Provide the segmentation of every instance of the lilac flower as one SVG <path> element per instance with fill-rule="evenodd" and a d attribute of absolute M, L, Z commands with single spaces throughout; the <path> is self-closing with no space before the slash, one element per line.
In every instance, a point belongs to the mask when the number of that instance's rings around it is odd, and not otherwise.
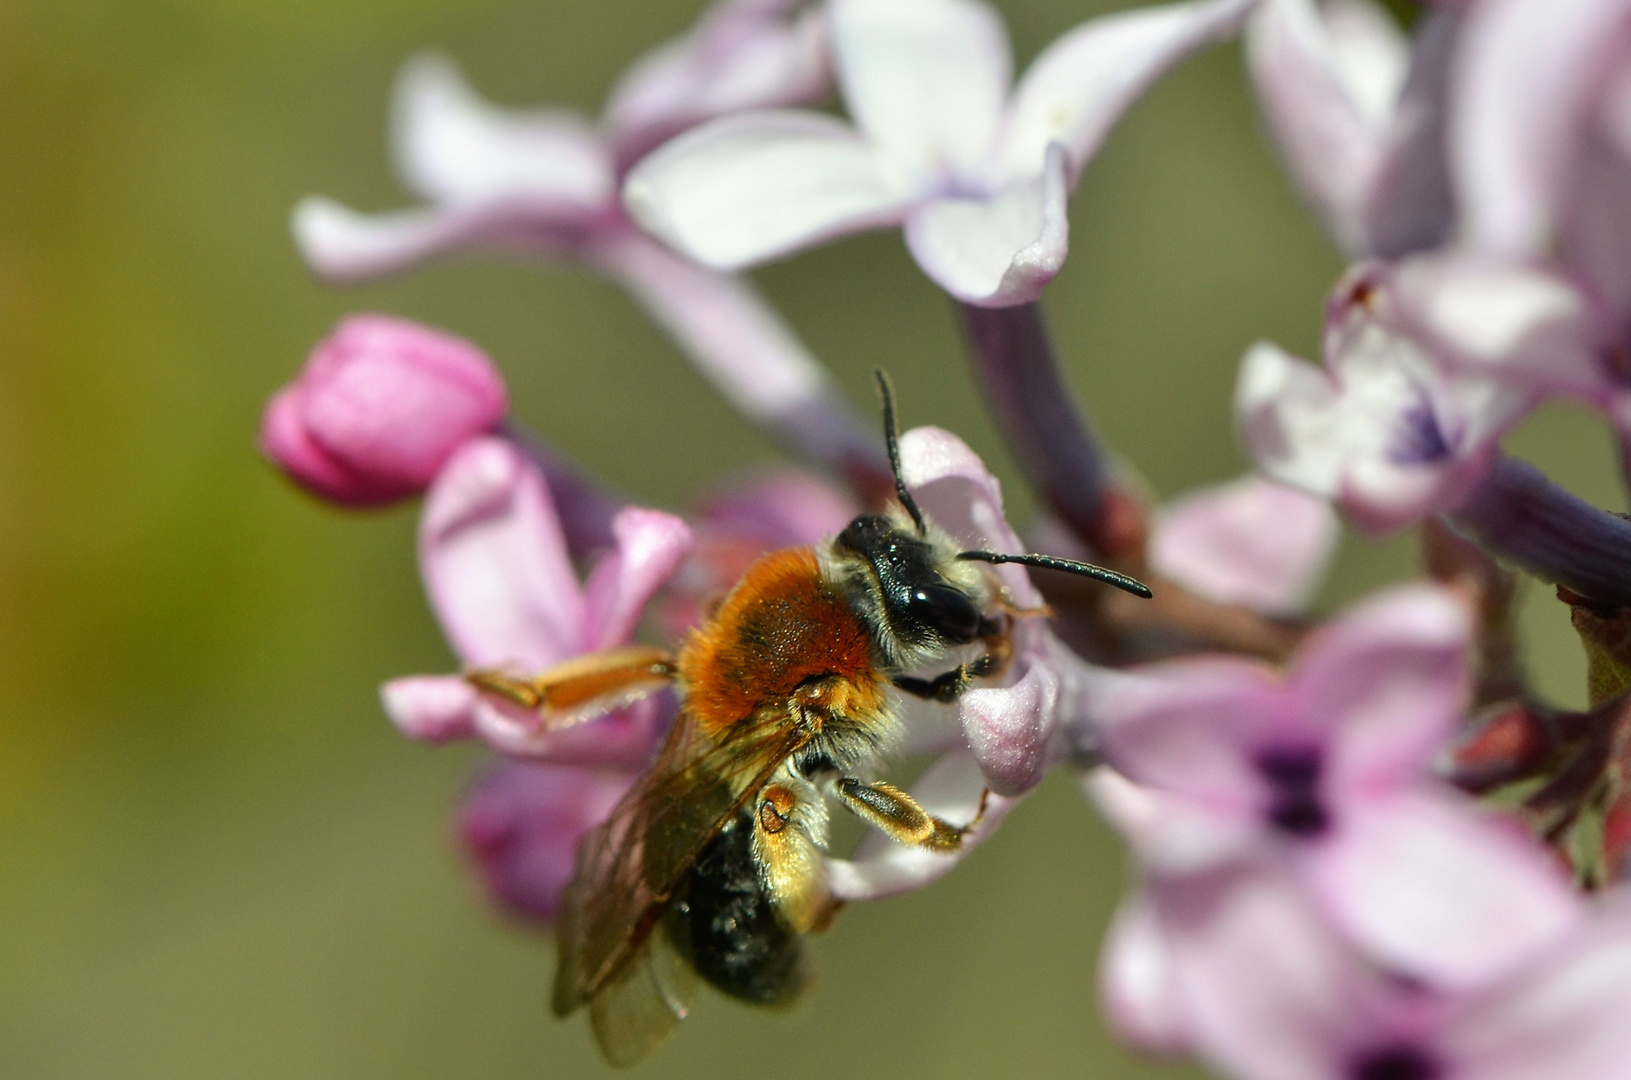
<path fill-rule="evenodd" d="M 1420 284 L 1373 263 L 1357 267 L 1337 287 L 1328 307 L 1323 370 L 1307 364 L 1269 343 L 1257 343 L 1244 358 L 1236 390 L 1235 411 L 1243 442 L 1258 468 L 1276 480 L 1336 501 L 1351 521 L 1370 532 L 1387 532 L 1461 503 L 1481 480 L 1498 448 L 1498 439 L 1535 404 L 1537 391 L 1473 365 L 1446 365 L 1426 344 L 1405 310 L 1407 293 Z M 1487 340 L 1513 324 L 1514 308 L 1481 326 Z M 1495 291 L 1479 309 L 1495 308 L 1511 294 Z"/>
<path fill-rule="evenodd" d="M 1297 182 L 1342 248 L 1351 256 L 1394 256 L 1435 246 L 1448 235 L 1453 219 L 1442 144 L 1445 87 L 1456 20 L 1450 16 L 1428 17 L 1413 43 L 1407 40 L 1390 14 L 1370 0 L 1267 0 L 1247 26 L 1249 65 L 1268 124 Z"/>
<path fill-rule="evenodd" d="M 1433 987 L 1467 987 L 1487 982 L 1555 940 L 1578 921 L 1577 900 L 1546 854 L 1512 825 L 1474 810 L 1470 801 L 1432 779 L 1430 764 L 1456 729 L 1467 694 L 1468 617 L 1443 590 L 1417 585 L 1382 594 L 1322 628 L 1308 640 L 1283 678 L 1257 664 L 1227 657 L 1179 661 L 1096 682 L 1092 700 L 1106 759 L 1126 778 L 1109 773 L 1093 782 L 1101 803 L 1123 825 L 1151 874 L 1153 890 L 1186 894 L 1208 875 L 1236 865 L 1281 868 L 1311 893 L 1325 917 L 1377 962 Z"/>
<path fill-rule="evenodd" d="M 452 453 L 463 443 L 493 429 L 504 419 L 508 406 L 503 380 L 483 352 L 465 340 L 401 319 L 380 315 L 352 315 L 316 347 L 296 381 L 273 396 L 262 419 L 261 448 L 266 457 L 315 494 L 344 505 L 365 506 L 389 502 L 423 491 Z"/>
<path fill-rule="evenodd" d="M 636 777 L 634 772 L 512 760 L 496 763 L 479 778 L 459 811 L 458 836 L 473 859 L 490 900 L 509 913 L 529 921 L 553 923 L 562 890 L 573 875 L 578 838 L 605 818 Z"/>
<path fill-rule="evenodd" d="M 1218 603 L 1235 604 L 1266 614 L 1286 615 L 1301 611 L 1323 576 L 1338 537 L 1339 525 L 1328 504 L 1299 490 L 1249 475 L 1227 484 L 1195 490 L 1161 507 L 1154 520 L 1147 553 L 1153 569 L 1202 597 Z"/>
<path fill-rule="evenodd" d="M 832 0 L 828 7 L 839 86 L 855 127 L 814 112 L 756 111 L 710 122 L 671 142 L 632 169 L 624 192 L 631 212 L 650 231 L 711 267 L 738 269 L 859 230 L 903 223 L 908 246 L 924 272 L 956 298 L 975 305 L 1006 306 L 1034 300 L 1062 266 L 1068 244 L 1065 198 L 1116 120 L 1159 75 L 1193 50 L 1233 33 L 1257 0 L 1205 0 L 1120 13 L 1086 22 L 1045 49 L 1014 88 L 1007 35 L 997 15 L 979 0 Z"/>
<path fill-rule="evenodd" d="M 1186 1016 L 1193 1044 L 1227 1074 L 1245 1080 L 1608 1080 L 1623 1074 L 1631 1043 L 1624 1016 L 1631 1003 L 1631 910 L 1624 895 L 1610 895 L 1592 918 L 1487 986 L 1463 992 L 1441 992 L 1380 969 L 1329 928 L 1316 906 L 1284 875 L 1238 871 L 1216 874 L 1185 892 L 1165 895 L 1153 916 L 1177 962 L 1166 969 Z"/>
<path fill-rule="evenodd" d="M 789 20 L 791 0 L 728 0 L 715 6 L 688 36 L 661 46 L 636 62 L 613 91 L 598 125 L 567 109 L 503 110 L 478 99 L 447 59 L 422 55 L 404 66 L 396 88 L 394 135 L 399 171 L 430 206 L 384 214 L 362 215 L 326 198 L 307 198 L 293 212 L 294 235 L 309 265 L 330 280 L 361 280 L 403 270 L 435 256 L 470 251 L 508 252 L 570 262 L 618 282 L 670 334 L 701 372 L 744 413 L 797 451 L 873 486 L 881 469 L 873 438 L 853 420 L 824 370 L 749 284 L 696 266 L 650 240 L 628 222 L 617 191 L 623 171 L 649 149 L 696 121 L 742 109 L 808 102 L 823 93 L 827 80 L 824 40 L 818 19 Z"/>
<path fill-rule="evenodd" d="M 541 471 L 506 439 L 484 438 L 465 444 L 446 464 L 430 490 L 421 519 L 419 559 L 428 594 L 452 646 L 464 665 L 532 674 L 577 655 L 625 644 L 636 630 L 647 601 L 678 566 L 692 543 L 688 527 L 674 516 L 635 507 L 624 508 L 612 523 L 616 548 L 602 557 L 581 586 L 573 572 L 550 493 Z M 409 737 L 435 742 L 475 736 L 502 753 L 563 763 L 638 768 L 647 761 L 666 719 L 660 698 L 648 699 L 608 715 L 566 727 L 545 730 L 537 712 L 509 706 L 477 693 L 458 676 L 418 676 L 392 680 L 381 691 L 390 719 Z"/>

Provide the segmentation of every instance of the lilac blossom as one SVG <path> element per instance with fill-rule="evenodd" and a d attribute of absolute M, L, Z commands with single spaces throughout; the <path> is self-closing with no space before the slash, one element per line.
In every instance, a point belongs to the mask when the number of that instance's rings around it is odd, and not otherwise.
<path fill-rule="evenodd" d="M 814 101 L 828 85 L 824 35 L 818 17 L 790 18 L 791 0 L 726 0 L 709 11 L 689 35 L 659 47 L 637 61 L 614 89 L 599 123 L 566 109 L 505 110 L 478 99 L 448 59 L 423 55 L 405 64 L 396 87 L 393 132 L 399 172 L 429 206 L 381 214 L 361 214 L 324 197 L 305 198 L 294 210 L 293 227 L 301 252 L 314 270 L 330 280 L 357 281 L 403 270 L 436 256 L 467 252 L 511 253 L 570 263 L 616 281 L 668 332 L 693 363 L 738 409 L 791 448 L 872 488 L 882 470 L 874 438 L 853 417 L 822 367 L 748 283 L 701 268 L 653 242 L 629 223 L 617 192 L 623 172 L 646 151 L 689 125 L 726 112 Z"/>
<path fill-rule="evenodd" d="M 648 600 L 678 566 L 692 543 L 689 528 L 677 517 L 636 507 L 624 508 L 612 522 L 616 548 L 602 556 L 581 585 L 573 569 L 549 489 L 541 470 L 508 440 L 485 437 L 465 444 L 441 470 L 427 497 L 420 526 L 420 560 L 427 593 L 453 649 L 464 665 L 533 674 L 577 655 L 626 644 L 636 630 Z M 475 737 L 502 753 L 563 763 L 638 768 L 647 762 L 668 716 L 661 694 L 594 720 L 546 729 L 537 713 L 481 695 L 459 676 L 416 676 L 391 680 L 381 692 L 390 719 L 409 737 L 435 742 Z"/>
<path fill-rule="evenodd" d="M 1233 34 L 1257 0 L 1204 0 L 1118 13 L 1085 22 L 1047 48 L 1012 88 L 1010 46 L 998 15 L 979 0 L 832 0 L 828 7 L 838 84 L 854 126 L 817 113 L 767 110 L 718 119 L 676 139 L 631 170 L 624 194 L 633 215 L 656 235 L 711 267 L 737 270 L 847 233 L 899 223 L 923 272 L 953 296 L 972 305 L 1005 306 L 1034 300 L 1062 266 L 1069 245 L 1065 199 L 1117 119 L 1167 69 L 1201 46 Z"/>
<path fill-rule="evenodd" d="M 1153 919 L 1166 940 L 1165 982 L 1181 1000 L 1190 1043 L 1228 1075 L 1245 1080 L 1604 1080 L 1622 1075 L 1631 1044 L 1624 1016 L 1631 1003 L 1631 910 L 1624 895 L 1611 895 L 1552 946 L 1484 986 L 1457 992 L 1437 991 L 1381 969 L 1330 928 L 1315 905 L 1287 876 L 1238 870 L 1218 872 L 1181 893 L 1163 895 Z"/>
<path fill-rule="evenodd" d="M 1370 532 L 1388 532 L 1461 503 L 1479 483 L 1496 453 L 1500 437 L 1535 404 L 1535 392 L 1472 366 L 1446 366 L 1424 344 L 1400 310 L 1407 287 L 1388 267 L 1370 263 L 1355 268 L 1336 289 L 1328 306 L 1323 368 L 1313 367 L 1269 343 L 1258 343 L 1244 357 L 1234 407 L 1242 439 L 1256 465 L 1271 478 L 1336 502 L 1351 521 Z M 1494 334 L 1500 324 L 1489 323 L 1484 332 Z"/>
<path fill-rule="evenodd" d="M 308 490 L 342 505 L 367 506 L 389 502 L 422 492 L 459 445 L 497 427 L 509 409 L 504 382 L 482 350 L 464 340 L 403 319 L 380 315 L 351 315 L 315 349 L 294 383 L 275 394 L 265 409 L 260 438 L 263 454 Z"/>
<path fill-rule="evenodd" d="M 1248 63 L 1269 128 L 1302 191 L 1348 256 L 1392 257 L 1435 246 L 1449 235 L 1452 223 L 1450 192 L 1443 151 L 1444 98 L 1457 19 L 1446 15 L 1426 18 L 1414 41 L 1408 39 L 1388 12 L 1371 0 L 1267 0 L 1247 26 Z"/>
<path fill-rule="evenodd" d="M 1153 569 L 1200 596 L 1217 603 L 1235 604 L 1270 615 L 1290 615 L 1302 610 L 1323 577 L 1338 537 L 1339 523 L 1326 501 L 1290 487 L 1249 475 L 1228 483 L 1192 491 L 1162 506 L 1155 516 L 1147 553 Z"/>
<path fill-rule="evenodd" d="M 1231 866 L 1265 866 L 1293 875 L 1331 923 L 1376 961 L 1419 982 L 1456 989 L 1486 983 L 1556 940 L 1579 920 L 1578 900 L 1547 854 L 1510 824 L 1484 812 L 1431 776 L 1431 764 L 1457 728 L 1468 691 L 1468 616 L 1451 594 L 1425 585 L 1385 592 L 1321 628 L 1304 644 L 1284 677 L 1248 661 L 1223 657 L 1177 661 L 1098 681 L 1092 701 L 1105 758 L 1116 770 L 1093 781 L 1101 802 L 1123 826 L 1150 873 L 1152 890 L 1186 894 L 1208 875 Z"/>
<path fill-rule="evenodd" d="M 471 856 L 485 890 L 493 902 L 508 913 L 528 921 L 552 923 L 556 917 L 561 892 L 573 874 L 577 842 L 586 831 L 603 820 L 637 776 L 634 772 L 509 759 L 493 764 L 477 780 L 458 813 L 458 837 Z"/>

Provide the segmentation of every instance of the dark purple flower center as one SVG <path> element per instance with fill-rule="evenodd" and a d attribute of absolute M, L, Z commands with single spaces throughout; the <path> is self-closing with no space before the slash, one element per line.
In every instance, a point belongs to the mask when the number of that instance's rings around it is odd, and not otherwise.
<path fill-rule="evenodd" d="M 1329 814 L 1318 798 L 1318 785 L 1322 769 L 1321 753 L 1316 749 L 1279 747 L 1266 750 L 1257 755 L 1256 765 L 1260 775 L 1268 782 L 1272 790 L 1266 813 L 1268 822 L 1281 831 L 1300 838 L 1314 837 L 1324 832 L 1329 826 Z"/>
<path fill-rule="evenodd" d="M 1387 456 L 1393 464 L 1405 465 L 1428 464 L 1442 460 L 1451 454 L 1450 444 L 1430 404 L 1424 401 L 1405 411 L 1395 430 L 1395 441 Z"/>
<path fill-rule="evenodd" d="M 1349 1072 L 1350 1080 L 1435 1080 L 1442 1075 L 1442 1070 L 1436 1059 L 1422 1048 L 1406 1044 L 1399 1044 L 1369 1051 L 1355 1058 Z"/>

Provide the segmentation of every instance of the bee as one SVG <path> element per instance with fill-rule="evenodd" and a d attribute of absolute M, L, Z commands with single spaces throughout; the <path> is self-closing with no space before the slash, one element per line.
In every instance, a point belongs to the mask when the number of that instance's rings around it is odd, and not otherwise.
<path fill-rule="evenodd" d="M 896 786 L 862 779 L 900 743 L 903 727 L 891 700 L 896 692 L 951 703 L 978 680 L 1000 676 L 1009 660 L 1012 621 L 1032 613 L 1011 605 L 989 564 L 1016 563 L 1082 575 L 1148 598 L 1145 585 L 1099 566 L 1040 555 L 965 551 L 923 514 L 902 478 L 893 398 L 887 378 L 879 371 L 886 443 L 899 505 L 855 517 L 837 536 L 818 546 L 770 552 L 756 561 L 676 653 L 637 646 L 579 658 L 530 679 L 485 670 L 465 676 L 480 690 L 540 713 L 545 724 L 573 723 L 674 683 L 681 707 L 655 762 L 579 845 L 574 876 L 562 896 L 553 1010 L 563 1017 L 586 1005 L 601 1053 L 613 1065 L 632 1065 L 648 1055 L 687 1013 L 698 976 L 729 996 L 764 1006 L 791 1002 L 810 980 L 801 936 L 826 927 L 837 906 L 825 887 L 823 864 L 830 798 L 901 844 L 955 851 L 983 813 L 959 826 L 933 816 Z M 945 667 L 957 654 L 971 657 L 930 678 L 913 673 Z"/>

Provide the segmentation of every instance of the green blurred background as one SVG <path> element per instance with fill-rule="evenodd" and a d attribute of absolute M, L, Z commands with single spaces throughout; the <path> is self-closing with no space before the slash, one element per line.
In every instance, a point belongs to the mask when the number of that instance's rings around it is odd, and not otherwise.
<path fill-rule="evenodd" d="M 389 84 L 401 58 L 426 46 L 449 50 L 494 100 L 594 107 L 627 60 L 691 22 L 699 0 L 10 0 L 0 15 L 0 1076 L 36 1078 L 410 1078 L 602 1075 L 583 1024 L 546 1017 L 551 945 L 484 910 L 450 841 L 449 815 L 478 753 L 406 744 L 386 724 L 374 694 L 383 678 L 453 665 L 421 596 L 412 557 L 415 509 L 342 514 L 302 497 L 259 461 L 253 447 L 260 405 L 340 316 L 358 308 L 397 312 L 470 336 L 507 372 L 518 414 L 590 467 L 648 502 L 678 507 L 706 481 L 771 454 L 612 287 L 561 269 L 447 264 L 389 284 L 342 292 L 315 285 L 293 254 L 285 217 L 298 196 L 319 191 L 368 210 L 402 205 L 383 148 Z M 1254 118 L 1235 47 L 1193 61 L 1140 103 L 1087 176 L 1073 206 L 1074 254 L 1046 302 L 1075 387 L 1106 435 L 1164 497 L 1241 471 L 1227 403 L 1244 345 L 1262 336 L 1314 355 L 1322 297 L 1341 265 L 1278 171 Z M 950 879 L 904 899 L 851 908 L 819 946 L 823 985 L 792 1014 L 767 1016 L 712 998 L 642 1073 L 653 1076 L 1175 1077 L 1193 1072 L 1140 1062 L 1114 1045 L 1095 1016 L 1096 943 L 1128 871 L 1122 853 L 1063 777 L 1055 777 Z M 994 463 L 1021 512 L 1028 506 L 965 377 L 947 305 L 887 234 L 844 242 L 758 274 L 765 289 L 866 408 L 870 367 L 889 366 L 911 421 L 955 428 Z M 1512 442 L 1583 495 L 1619 507 L 1606 434 L 1589 419 L 1557 410 L 1533 421 Z M 1563 701 L 1579 703 L 1580 657 L 1555 606 L 1538 587 L 1526 602 L 1537 678 Z M 1412 570 L 1412 543 L 1404 538 L 1379 546 L 1347 540 L 1323 607 Z M 1074 21 L 1123 2 L 1006 0 L 1021 61 Z"/>

